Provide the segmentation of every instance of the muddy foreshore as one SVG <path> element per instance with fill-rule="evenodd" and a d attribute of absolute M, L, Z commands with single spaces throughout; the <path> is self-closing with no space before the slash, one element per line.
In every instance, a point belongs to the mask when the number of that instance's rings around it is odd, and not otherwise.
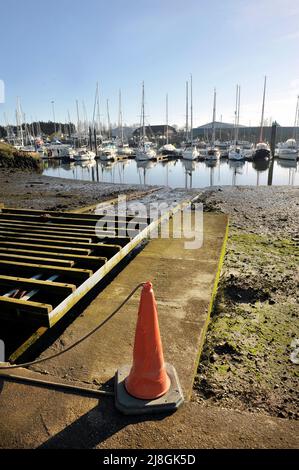
<path fill-rule="evenodd" d="M 298 281 L 299 201 L 299 187 L 226 187 L 192 190 L 161 188 L 145 198 L 146 203 L 150 200 L 168 201 L 199 195 L 206 211 L 218 211 L 230 214 L 230 233 L 217 297 L 195 383 L 193 400 L 202 405 L 218 405 L 224 408 L 266 412 L 272 415 L 297 420 L 299 416 L 298 382 L 299 366 L 291 362 L 292 341 L 299 337 Z M 48 177 L 35 173 L 6 170 L 0 170 L 0 200 L 5 206 L 49 210 L 69 210 L 90 205 L 121 194 L 134 193 L 140 197 L 154 190 L 152 186 L 103 184 Z"/>
<path fill-rule="evenodd" d="M 51 210 L 63 211 L 91 205 L 101 202 L 107 199 L 117 197 L 118 194 L 143 193 L 152 190 L 153 186 L 129 185 L 102 183 L 101 184 L 92 182 L 74 180 L 45 176 L 37 172 L 21 171 L 10 169 L 0 170 L 0 202 L 7 207 L 12 207 L 32 209 Z"/>
<path fill-rule="evenodd" d="M 222 274 L 209 328 L 194 387 L 195 400 L 204 403 L 216 404 L 226 408 L 266 412 L 272 415 L 284 418 L 299 419 L 299 398 L 298 393 L 299 365 L 291 362 L 292 343 L 299 335 L 298 281 L 299 209 L 299 188 L 289 187 L 223 187 L 204 191 L 201 198 L 206 210 L 218 211 L 230 214 L 230 230 Z"/>

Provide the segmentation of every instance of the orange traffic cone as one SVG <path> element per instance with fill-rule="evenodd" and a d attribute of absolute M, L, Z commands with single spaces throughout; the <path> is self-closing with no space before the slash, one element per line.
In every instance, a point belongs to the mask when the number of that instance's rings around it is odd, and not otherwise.
<path fill-rule="evenodd" d="M 157 307 L 151 282 L 147 282 L 143 287 L 140 300 L 133 355 L 133 365 L 129 375 L 125 381 L 125 388 L 130 395 L 136 398 L 147 400 L 156 399 L 167 393 L 170 387 L 170 379 L 166 371 L 158 321 Z"/>

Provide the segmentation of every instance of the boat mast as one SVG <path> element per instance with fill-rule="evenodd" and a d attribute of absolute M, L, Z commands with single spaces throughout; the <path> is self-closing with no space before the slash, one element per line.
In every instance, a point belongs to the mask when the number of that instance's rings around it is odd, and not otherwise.
<path fill-rule="evenodd" d="M 299 94 L 297 97 L 296 111 L 295 114 L 294 128 L 293 133 L 293 137 L 296 141 L 297 133 L 297 129 L 299 121 Z"/>
<path fill-rule="evenodd" d="M 192 74 L 190 74 L 190 102 L 191 100 L 190 107 L 190 138 L 192 144 L 193 138 L 193 89 L 192 78 Z"/>
<path fill-rule="evenodd" d="M 88 122 L 87 112 L 85 104 L 85 102 L 83 99 L 82 104 L 84 120 L 84 138 L 87 138 L 88 136 L 89 127 Z"/>
<path fill-rule="evenodd" d="M 220 124 L 219 135 L 219 139 L 221 142 L 222 138 L 222 120 L 223 118 L 221 113 L 220 120 Z"/>
<path fill-rule="evenodd" d="M 237 117 L 237 122 L 236 139 L 236 144 L 237 144 L 239 136 L 239 128 L 240 112 L 240 85 L 238 85 L 238 100 Z"/>
<path fill-rule="evenodd" d="M 265 75 L 264 82 L 263 100 L 262 107 L 261 123 L 260 132 L 260 142 L 262 142 L 263 138 L 263 134 L 264 116 L 265 99 L 266 89 L 266 82 L 267 78 Z"/>
<path fill-rule="evenodd" d="M 102 137 L 102 127 L 101 123 L 100 108 L 100 90 L 98 89 L 97 106 L 97 115 L 98 125 L 98 129 L 100 137 L 101 139 Z"/>
<path fill-rule="evenodd" d="M 144 91 L 144 80 L 142 83 L 142 120 L 143 138 L 143 146 L 145 149 L 145 139 L 146 135 L 145 128 L 145 107 L 144 102 L 145 98 Z"/>
<path fill-rule="evenodd" d="M 119 111 L 118 128 L 118 134 L 120 137 L 121 143 L 123 146 L 124 140 L 123 130 L 122 115 L 122 107 L 121 94 L 121 90 L 119 90 Z"/>
<path fill-rule="evenodd" d="M 96 84 L 96 89 L 94 102 L 93 115 L 92 124 L 94 129 L 96 129 L 96 108 L 98 96 L 98 81 Z"/>
<path fill-rule="evenodd" d="M 24 146 L 24 142 L 22 124 L 22 116 L 20 103 L 20 99 L 21 98 L 17 97 L 17 106 L 16 115 L 17 125 L 17 129 L 19 129 L 19 133 L 21 145 Z"/>
<path fill-rule="evenodd" d="M 240 87 L 238 84 L 236 87 L 236 98 L 235 117 L 235 138 L 234 136 L 235 143 L 235 147 L 237 146 L 238 140 L 239 123 L 240 105 Z"/>
<path fill-rule="evenodd" d="M 77 131 L 78 143 L 78 147 L 80 147 L 81 143 L 81 133 L 80 124 L 79 107 L 78 100 L 76 100 L 76 104 L 77 118 Z"/>
<path fill-rule="evenodd" d="M 216 88 L 214 88 L 214 94 L 213 111 L 212 129 L 212 144 L 214 147 L 215 143 L 215 128 L 216 110 Z"/>
<path fill-rule="evenodd" d="M 234 128 L 234 141 L 235 147 L 237 144 L 237 115 L 238 97 L 238 85 L 236 85 L 236 93 L 235 110 Z"/>
<path fill-rule="evenodd" d="M 106 102 L 107 108 L 107 114 L 108 130 L 108 139 L 111 139 L 112 138 L 111 127 L 110 119 L 109 106 L 109 102 L 108 98 Z"/>
<path fill-rule="evenodd" d="M 168 94 L 166 94 L 166 144 L 170 143 L 169 142 L 168 129 Z"/>
<path fill-rule="evenodd" d="M 188 133 L 189 135 L 188 128 L 188 106 L 189 108 L 188 99 L 188 81 L 186 81 L 186 142 L 188 142 Z"/>
<path fill-rule="evenodd" d="M 68 122 L 68 128 L 69 138 L 71 138 L 72 134 L 72 130 L 71 123 L 70 114 L 69 110 L 67 110 Z"/>

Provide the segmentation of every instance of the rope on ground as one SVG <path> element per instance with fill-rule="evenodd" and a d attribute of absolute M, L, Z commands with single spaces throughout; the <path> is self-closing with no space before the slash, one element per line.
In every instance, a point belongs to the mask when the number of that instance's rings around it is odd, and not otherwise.
<path fill-rule="evenodd" d="M 82 337 L 63 350 L 59 352 L 49 356 L 29 362 L 21 364 L 15 364 L 7 366 L 0 366 L 0 370 L 5 370 L 18 368 L 22 368 L 41 363 L 55 358 L 63 354 L 77 346 L 96 332 L 106 324 L 129 300 L 139 288 L 144 286 L 145 282 L 142 282 L 135 287 L 121 304 L 104 320 L 97 326 Z"/>

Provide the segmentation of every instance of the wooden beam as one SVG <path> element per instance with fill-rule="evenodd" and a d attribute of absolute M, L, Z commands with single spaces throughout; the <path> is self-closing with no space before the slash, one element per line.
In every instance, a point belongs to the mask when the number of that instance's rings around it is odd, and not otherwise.
<path fill-rule="evenodd" d="M 63 231 L 74 231 L 82 233 L 82 230 L 84 230 L 84 234 L 89 235 L 95 233 L 95 225 L 84 225 L 84 226 L 76 224 L 55 224 L 48 222 L 36 222 L 30 221 L 30 222 L 19 220 L 14 220 L 2 219 L 0 216 L 0 226 L 20 227 L 24 227 L 29 228 L 34 227 L 52 230 Z M 107 225 L 103 225 L 103 232 L 108 235 L 111 234 L 112 236 L 116 234 L 112 233 L 115 231 L 117 233 L 123 230 L 122 224 L 119 227 L 117 222 L 114 227 L 108 230 Z M 128 235 L 132 234 L 131 236 L 135 235 L 136 230 L 130 227 L 129 223 L 124 226 Z M 137 230 L 141 231 L 144 227 L 143 226 Z"/>
<path fill-rule="evenodd" d="M 12 364 L 14 363 L 36 342 L 49 330 L 49 327 L 41 326 L 43 327 L 38 327 L 20 346 L 9 356 L 8 361 Z"/>
<path fill-rule="evenodd" d="M 56 265 L 66 267 L 73 267 L 74 265 L 74 261 L 72 260 L 64 260 L 52 258 L 45 258 L 41 257 L 27 256 L 23 254 L 22 255 L 6 253 L 1 253 L 1 250 L 0 253 L 0 259 L 2 260 L 15 261 L 22 261 L 29 262 L 33 261 L 35 263 L 39 262 L 40 263 L 46 265 Z"/>
<path fill-rule="evenodd" d="M 94 227 L 89 229 L 84 227 L 76 228 L 70 228 L 70 226 L 64 227 L 57 225 L 34 223 L 19 224 L 13 223 L 6 223 L 0 222 L 0 232 L 4 231 L 23 232 L 27 231 L 33 233 L 54 234 L 58 234 L 64 236 L 70 236 L 73 238 L 79 237 L 81 236 L 91 238 L 96 237 L 96 231 Z M 105 229 L 99 232 L 106 236 L 116 236 L 117 229 L 113 231 Z"/>
<path fill-rule="evenodd" d="M 21 299 L 17 299 L 13 298 L 0 296 L 0 317 L 10 318 L 13 317 L 21 317 L 34 319 L 38 321 L 41 325 L 49 326 L 49 313 L 53 310 L 52 305 L 37 302 L 29 301 L 25 301 Z"/>
<path fill-rule="evenodd" d="M 56 248 L 60 246 L 64 248 L 64 250 L 68 248 L 83 249 L 95 251 L 102 256 L 107 256 L 111 256 L 117 252 L 121 249 L 121 245 L 116 245 L 108 243 L 105 243 L 106 239 L 105 239 L 100 243 L 67 242 L 57 239 L 57 240 L 34 238 L 36 237 L 18 237 L 18 243 L 37 245 L 43 244 L 45 246 L 51 246 Z M 0 247 L 2 243 L 13 243 L 16 239 L 12 237 L 5 237 L 0 235 Z"/>
<path fill-rule="evenodd" d="M 0 275 L 0 286 L 6 286 L 10 288 L 22 288 L 30 290 L 35 289 L 41 290 L 43 292 L 47 292 L 51 294 L 57 294 L 66 296 L 70 294 L 75 291 L 76 287 L 74 284 L 71 284 L 40 280 L 36 279 L 31 279 L 19 277 Z"/>
<path fill-rule="evenodd" d="M 3 208 L 1 212 L 6 215 L 27 216 L 39 217 L 43 217 L 45 214 L 49 215 L 51 219 L 56 218 L 68 218 L 76 220 L 89 221 L 96 221 L 100 218 L 103 217 L 109 220 L 117 220 L 128 221 L 133 219 L 142 223 L 150 223 L 152 220 L 148 217 L 140 217 L 129 215 L 122 215 L 118 216 L 117 211 L 115 215 L 116 216 L 103 213 L 97 214 L 90 214 L 71 212 L 48 211 L 44 210 L 23 209 L 7 208 Z"/>
<path fill-rule="evenodd" d="M 63 260 L 68 260 L 73 261 L 79 264 L 88 264 L 92 266 L 105 264 L 107 261 L 107 257 L 96 256 L 92 256 L 78 255 L 71 253 L 58 253 L 46 251 L 35 251 L 31 249 L 29 250 L 18 248 L 6 248 L 0 247 L 0 254 L 14 254 L 27 256 L 31 256 L 34 258 L 42 257 L 44 258 L 53 258 Z"/>
<path fill-rule="evenodd" d="M 27 232 L 26 230 L 22 230 L 21 232 L 13 229 L 5 230 L 1 230 L 0 228 L 0 237 L 5 239 L 8 240 L 13 237 L 13 238 L 17 238 L 22 236 L 31 237 L 37 237 L 40 239 L 57 240 L 62 240 L 66 242 L 74 242 L 74 240 L 77 240 L 84 243 L 90 243 L 92 242 L 92 238 L 78 237 L 78 235 L 68 236 L 60 235 L 54 235 L 51 233 L 42 234 L 42 233 Z"/>
<path fill-rule="evenodd" d="M 24 263 L 9 261 L 4 261 L 0 260 L 0 272 L 10 275 L 11 273 L 21 275 L 25 273 L 32 275 L 34 275 L 39 273 L 54 274 L 60 275 L 64 277 L 71 278 L 78 281 L 82 282 L 92 276 L 93 271 L 85 269 L 69 268 L 53 265 L 45 265 L 29 263 Z"/>
<path fill-rule="evenodd" d="M 14 241 L 12 242 L 4 241 L 0 239 L 0 247 L 10 247 L 15 248 L 24 247 L 24 249 L 30 248 L 31 249 L 37 252 L 40 248 L 48 251 L 49 252 L 57 252 L 74 254 L 83 255 L 88 255 L 91 253 L 91 249 L 85 249 L 73 247 L 63 246 L 52 246 L 43 244 L 27 243 L 23 243 L 19 241 L 18 242 Z"/>

